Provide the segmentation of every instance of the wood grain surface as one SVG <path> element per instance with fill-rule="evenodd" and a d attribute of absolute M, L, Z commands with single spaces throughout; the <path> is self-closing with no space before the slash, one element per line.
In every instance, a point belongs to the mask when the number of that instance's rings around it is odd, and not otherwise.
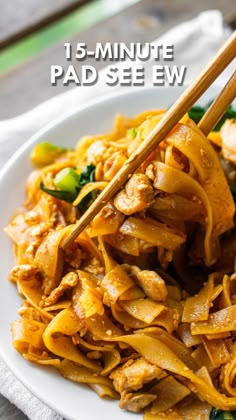
<path fill-rule="evenodd" d="M 0 48 L 7 46 L 13 42 L 19 40 L 25 36 L 65 15 L 79 6 L 88 2 L 88 0 L 58 0 L 54 1 L 42 0 L 1 0 L 0 29 Z"/>
<path fill-rule="evenodd" d="M 0 419 L 3 420 L 26 420 L 29 418 L 23 414 L 19 409 L 12 404 L 5 398 L 0 394 Z"/>

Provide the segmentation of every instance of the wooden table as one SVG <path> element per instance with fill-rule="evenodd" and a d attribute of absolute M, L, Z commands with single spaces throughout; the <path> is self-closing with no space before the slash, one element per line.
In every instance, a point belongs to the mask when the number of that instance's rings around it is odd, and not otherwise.
<path fill-rule="evenodd" d="M 235 28 L 236 24 L 236 5 L 235 0 L 198 0 L 194 2 L 187 0 L 143 0 L 111 17 L 104 22 L 99 23 L 90 28 L 75 35 L 64 39 L 29 61 L 0 76 L 0 119 L 11 118 L 33 108 L 39 103 L 60 93 L 65 89 L 60 85 L 56 87 L 51 87 L 49 79 L 49 69 L 51 62 L 64 66 L 66 65 L 63 43 L 68 41 L 73 45 L 78 42 L 85 42 L 89 49 L 93 49 L 96 41 L 105 42 L 149 42 L 170 28 L 184 20 L 192 18 L 202 11 L 209 9 L 218 9 L 222 11 L 226 23 Z M 34 9 L 32 0 L 3 0 L 6 4 L 1 11 L 0 22 L 0 47 L 6 46 L 17 40 L 26 36 L 51 22 L 57 21 L 62 15 L 87 2 L 82 0 L 57 0 L 57 2 L 39 1 L 40 7 Z M 0 395 L 0 420 L 25 420 L 27 417 Z M 21 8 L 24 4 L 24 12 L 19 21 L 13 19 L 16 5 Z M 104 66 L 104 62 L 97 62 L 95 66 L 99 69 Z M 78 68 L 78 63 L 74 62 L 74 66 Z"/>

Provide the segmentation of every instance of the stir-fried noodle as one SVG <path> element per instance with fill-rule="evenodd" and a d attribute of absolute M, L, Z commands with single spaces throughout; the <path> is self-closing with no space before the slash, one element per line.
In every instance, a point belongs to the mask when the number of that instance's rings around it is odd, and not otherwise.
<path fill-rule="evenodd" d="M 23 302 L 19 312 L 21 319 L 14 321 L 11 326 L 13 346 L 27 360 L 40 364 L 54 366 L 66 379 L 87 384 L 101 397 L 119 399 L 120 408 L 144 413 L 144 420 L 163 418 L 186 419 L 209 418 L 212 406 L 224 410 L 236 410 L 236 276 L 234 272 L 234 260 L 236 253 L 236 235 L 234 229 L 234 216 L 235 206 L 229 185 L 235 183 L 236 144 L 235 123 L 228 120 L 219 133 L 211 133 L 208 140 L 200 131 L 194 122 L 186 116 L 129 179 L 123 189 L 104 207 L 87 228 L 63 254 L 60 246 L 82 213 L 109 182 L 164 114 L 164 110 L 147 111 L 134 119 L 118 115 L 111 133 L 80 139 L 74 150 L 68 150 L 45 143 L 35 147 L 31 157 L 38 169 L 31 173 L 26 184 L 26 201 L 13 217 L 5 230 L 14 243 L 16 263 L 10 274 L 10 280 L 16 283 Z"/>

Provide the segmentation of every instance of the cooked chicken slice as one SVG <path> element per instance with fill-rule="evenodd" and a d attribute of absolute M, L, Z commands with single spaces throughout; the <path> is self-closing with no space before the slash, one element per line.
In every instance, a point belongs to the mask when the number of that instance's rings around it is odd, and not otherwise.
<path fill-rule="evenodd" d="M 141 411 L 158 397 L 154 394 L 144 393 L 126 393 L 125 391 L 121 397 L 119 404 L 120 409 L 126 409 L 132 412 L 137 413 Z"/>
<path fill-rule="evenodd" d="M 35 309 L 36 308 L 23 306 L 18 310 L 18 314 L 24 319 L 27 319 L 39 321 L 39 323 L 42 319 L 39 312 Z"/>
<path fill-rule="evenodd" d="M 74 272 L 68 272 L 62 279 L 58 287 L 53 290 L 50 294 L 45 300 L 44 305 L 46 306 L 50 306 L 55 304 L 58 300 L 64 293 L 67 290 L 76 286 L 79 280 L 78 274 Z"/>
<path fill-rule="evenodd" d="M 148 297 L 156 301 L 164 301 L 167 296 L 168 291 L 167 290 L 166 285 L 164 281 L 159 274 L 158 274 L 154 271 L 144 270 L 139 272 L 138 271 L 137 276 L 138 282 Z"/>
<path fill-rule="evenodd" d="M 16 283 L 20 280 L 26 280 L 36 279 L 34 278 L 40 279 L 40 273 L 38 269 L 39 268 L 34 267 L 29 264 L 21 264 L 13 267 L 11 271 L 9 276 L 9 280 Z"/>
<path fill-rule="evenodd" d="M 135 360 L 131 360 L 128 361 L 123 365 L 111 373 L 110 377 L 113 381 L 114 387 L 120 394 L 124 391 L 135 391 L 140 389 L 144 384 L 149 382 L 158 377 L 162 376 L 163 373 L 165 377 L 165 374 L 161 369 L 156 366 L 149 363 L 142 357 Z"/>
<path fill-rule="evenodd" d="M 144 210 L 150 206 L 153 200 L 154 196 L 154 191 L 148 178 L 145 174 L 139 174 L 134 174 L 126 184 L 124 189 L 119 192 L 115 197 L 114 204 L 117 209 L 124 214 L 128 215 Z"/>
<path fill-rule="evenodd" d="M 154 271 L 146 270 L 140 270 L 140 268 L 136 266 L 123 265 L 123 267 L 130 275 L 135 277 L 137 283 L 143 290 L 148 297 L 156 301 L 164 301 L 168 293 L 165 282 L 159 274 Z"/>
<path fill-rule="evenodd" d="M 231 120 L 226 120 L 221 129 L 220 132 L 222 139 L 222 151 L 224 158 L 236 164 L 236 124 L 233 119 Z"/>
<path fill-rule="evenodd" d="M 87 160 L 89 163 L 93 163 L 96 166 L 98 162 L 102 161 L 103 159 L 104 154 L 106 150 L 106 148 L 102 140 L 98 140 L 94 142 L 87 148 L 86 154 Z"/>

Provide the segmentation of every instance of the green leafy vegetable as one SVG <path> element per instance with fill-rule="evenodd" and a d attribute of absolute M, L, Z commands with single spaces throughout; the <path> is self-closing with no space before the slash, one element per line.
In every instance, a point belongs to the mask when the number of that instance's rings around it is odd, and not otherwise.
<path fill-rule="evenodd" d="M 70 192 L 66 191 L 50 189 L 44 186 L 43 182 L 40 182 L 40 189 L 46 193 L 59 199 L 67 202 L 71 203 L 75 200 L 76 196 L 76 195 Z"/>
<path fill-rule="evenodd" d="M 83 171 L 79 174 L 80 180 L 79 179 L 79 184 L 81 187 L 85 185 L 90 182 L 94 182 L 95 180 L 95 175 L 96 167 L 92 164 L 90 164 L 86 166 Z"/>
<path fill-rule="evenodd" d="M 34 164 L 38 166 L 42 166 L 47 165 L 51 163 L 62 154 L 66 152 L 67 150 L 66 148 L 57 146 L 53 144 L 47 142 L 43 142 L 35 146 L 30 156 L 31 160 Z"/>
<path fill-rule="evenodd" d="M 58 172 L 54 179 L 54 183 L 57 188 L 63 191 L 71 192 L 71 193 L 76 195 L 77 193 L 77 189 L 80 182 L 80 175 L 72 168 L 65 168 Z"/>
<path fill-rule="evenodd" d="M 137 133 L 137 132 L 136 128 L 131 128 L 126 131 L 126 136 L 129 138 L 134 139 L 136 137 Z"/>
<path fill-rule="evenodd" d="M 55 176 L 54 181 L 55 186 L 58 188 L 57 190 L 49 189 L 41 182 L 40 187 L 44 192 L 57 198 L 65 201 L 71 203 L 73 202 L 84 185 L 91 182 L 95 181 L 95 173 L 96 167 L 92 164 L 85 166 L 83 171 L 79 174 L 72 168 L 64 168 Z M 81 211 L 85 211 L 87 208 L 90 202 L 96 198 L 96 193 L 92 192 L 85 196 L 78 206 Z"/>
<path fill-rule="evenodd" d="M 96 167 L 92 164 L 86 166 L 79 176 L 80 176 L 79 187 L 80 185 L 78 192 L 80 191 L 83 186 L 90 182 L 94 182 L 95 180 L 95 175 Z M 78 206 L 81 211 L 84 212 L 89 207 L 90 203 L 96 199 L 98 193 L 95 191 L 90 192 L 92 193 L 87 194 L 79 204 Z"/>
<path fill-rule="evenodd" d="M 194 120 L 197 125 L 198 123 L 206 112 L 210 105 L 211 105 L 212 101 L 205 106 L 206 107 L 195 106 L 190 109 L 188 113 L 190 118 Z M 236 110 L 234 110 L 232 106 L 230 106 L 221 119 L 216 126 L 213 131 L 219 131 L 226 119 L 229 119 L 236 118 Z"/>
<path fill-rule="evenodd" d="M 210 419 L 211 420 L 236 420 L 236 411 L 230 411 L 232 412 L 226 411 L 224 411 L 213 408 L 211 412 Z"/>

